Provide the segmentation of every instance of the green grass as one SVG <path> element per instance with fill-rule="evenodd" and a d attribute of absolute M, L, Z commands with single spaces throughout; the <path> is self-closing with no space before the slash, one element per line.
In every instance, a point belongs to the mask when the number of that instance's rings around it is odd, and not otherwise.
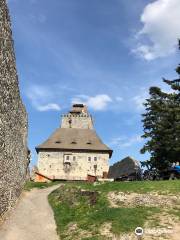
<path fill-rule="evenodd" d="M 168 181 L 142 181 L 122 182 L 108 182 L 104 183 L 94 186 L 91 184 L 83 183 L 79 183 L 78 185 L 85 189 L 94 190 L 105 192 L 115 191 L 128 192 L 144 193 L 153 192 L 157 192 L 160 194 L 180 194 L 180 182 L 179 180 L 175 180 L 171 181 L 167 180 Z M 77 185 L 77 183 L 74 184 Z"/>
<path fill-rule="evenodd" d="M 50 187 L 59 183 L 58 181 L 46 183 L 35 182 L 31 181 L 27 181 L 24 186 L 24 190 L 26 191 L 30 191 L 31 189 L 36 188 L 42 189 L 45 188 Z"/>
<path fill-rule="evenodd" d="M 149 207 L 125 208 L 111 208 L 106 197 L 108 190 L 125 190 L 125 186 L 126 184 L 129 192 L 130 188 L 133 192 L 133 184 L 128 185 L 128 183 L 106 183 L 101 185 L 95 186 L 87 184 L 71 184 L 73 183 L 62 186 L 53 192 L 49 196 L 49 201 L 54 211 L 54 214 L 57 226 L 57 230 L 62 240 L 69 239 L 98 240 L 102 239 L 99 230 L 103 223 L 112 223 L 112 232 L 117 235 L 124 232 L 132 232 L 138 226 L 143 226 L 146 221 L 152 217 L 155 213 L 159 213 L 161 209 Z M 97 202 L 93 205 L 90 204 L 90 197 L 86 196 L 82 196 L 80 193 L 80 188 L 93 190 L 99 190 L 102 192 L 97 195 Z M 79 229 L 92 233 L 92 237 L 87 237 L 81 238 L 78 236 L 79 232 L 78 233 Z M 69 223 L 76 223 L 78 227 L 78 230 L 73 232 L 69 232 L 68 227 Z M 121 184 L 124 186 L 123 188 Z"/>

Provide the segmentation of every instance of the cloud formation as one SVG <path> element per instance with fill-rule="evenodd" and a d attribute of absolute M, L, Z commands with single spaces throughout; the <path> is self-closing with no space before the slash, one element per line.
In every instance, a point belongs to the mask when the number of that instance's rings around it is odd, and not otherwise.
<path fill-rule="evenodd" d="M 142 92 L 138 95 L 137 95 L 132 98 L 132 102 L 135 108 L 138 112 L 144 111 L 145 108 L 143 104 L 145 103 L 147 98 L 148 98 L 148 92 L 144 91 L 145 92 Z"/>
<path fill-rule="evenodd" d="M 100 94 L 95 96 L 79 95 L 77 96 L 72 99 L 72 103 L 81 103 L 85 104 L 90 108 L 96 111 L 98 111 L 107 110 L 105 109 L 109 106 L 107 105 L 112 102 L 111 96 L 110 98 L 108 95 L 104 94 Z"/>
<path fill-rule="evenodd" d="M 56 111 L 60 111 L 61 109 L 59 105 L 55 103 L 50 103 L 46 105 L 36 105 L 36 109 L 39 111 L 48 111 L 52 110 Z"/>
<path fill-rule="evenodd" d="M 114 106 L 116 106 L 122 103 L 124 99 L 120 96 L 112 98 L 111 96 L 105 93 L 101 94 L 96 94 L 93 96 L 88 95 L 84 94 L 80 94 L 74 89 L 64 85 L 64 86 L 57 84 L 49 86 L 48 85 L 42 86 L 36 84 L 32 84 L 26 89 L 25 94 L 28 99 L 33 107 L 38 111 L 48 111 L 52 110 L 57 111 L 67 108 L 69 108 L 71 104 L 77 103 L 81 103 L 87 105 L 89 109 L 93 110 L 94 111 L 112 111 L 114 110 Z M 57 101 L 59 99 L 61 99 L 61 104 L 59 105 Z M 109 104 L 112 103 L 114 104 Z"/>
<path fill-rule="evenodd" d="M 180 0 L 157 0 L 152 3 L 150 3 L 145 7 L 141 16 L 141 21 L 143 24 L 143 28 L 138 32 L 137 37 L 139 43 L 137 47 L 132 51 L 146 60 L 153 60 L 160 57 L 165 57 L 174 52 L 176 48 L 177 44 L 177 39 L 180 38 Z"/>
<path fill-rule="evenodd" d="M 77 103 L 81 103 L 87 105 L 90 110 L 97 111 L 109 111 L 120 112 L 118 111 L 127 112 L 138 112 L 136 113 L 143 112 L 144 108 L 143 104 L 148 96 L 147 90 L 143 88 L 140 89 L 139 93 L 135 95 L 130 97 L 126 97 L 116 96 L 113 97 L 105 93 L 103 94 L 97 94 L 93 96 L 82 94 L 72 94 L 74 90 L 65 86 L 61 87 L 57 85 L 47 86 L 41 86 L 33 84 L 25 92 L 27 97 L 34 108 L 38 111 L 48 111 L 52 110 L 55 111 L 59 111 L 65 108 L 69 108 L 71 104 Z M 61 99 L 61 105 L 58 104 L 57 99 Z"/>
<path fill-rule="evenodd" d="M 53 102 L 49 102 L 52 98 L 52 92 L 47 89 L 47 88 L 35 85 L 34 85 L 30 87 L 26 93 L 26 94 L 28 98 L 31 102 L 33 106 L 37 111 L 41 111 L 41 112 L 45 111 L 49 111 L 51 110 L 56 111 L 60 111 L 61 110 L 61 106 L 60 108 L 59 104 Z"/>
<path fill-rule="evenodd" d="M 115 145 L 121 148 L 124 148 L 129 147 L 138 143 L 142 142 L 143 140 L 140 135 L 133 135 L 135 136 L 128 137 L 124 136 L 120 137 L 117 137 L 113 139 L 112 138 L 111 145 Z"/>

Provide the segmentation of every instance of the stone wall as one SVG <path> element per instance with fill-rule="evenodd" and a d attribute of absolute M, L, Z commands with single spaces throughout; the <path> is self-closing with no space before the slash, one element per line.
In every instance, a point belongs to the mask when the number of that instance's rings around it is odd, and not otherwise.
<path fill-rule="evenodd" d="M 7 5 L 5 0 L 0 0 L 0 216 L 2 216 L 7 210 L 11 208 L 16 201 L 20 194 L 25 180 L 28 167 L 28 163 L 27 138 L 27 116 L 26 111 L 20 97 L 16 68 L 14 51 L 12 37 L 11 27 Z"/>
<path fill-rule="evenodd" d="M 86 180 L 87 176 L 87 174 L 99 176 L 97 177 L 103 177 L 103 172 L 108 172 L 109 168 L 108 159 L 109 161 L 109 154 L 107 153 L 100 153 L 94 152 L 90 153 L 86 152 L 69 151 L 65 152 L 41 151 L 38 154 L 38 172 L 50 178 L 60 179 L 73 180 Z"/>

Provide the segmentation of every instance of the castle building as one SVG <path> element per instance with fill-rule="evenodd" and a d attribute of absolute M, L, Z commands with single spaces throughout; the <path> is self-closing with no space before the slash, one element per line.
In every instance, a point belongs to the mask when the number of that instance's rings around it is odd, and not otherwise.
<path fill-rule="evenodd" d="M 109 169 L 108 161 L 112 154 L 112 150 L 106 146 L 98 136 L 94 128 L 93 123 L 92 116 L 89 114 L 86 106 L 82 104 L 74 104 L 68 114 L 62 115 L 62 120 L 61 127 L 55 130 L 55 131 L 45 142 L 35 148 L 38 154 L 38 171 L 39 181 L 43 180 L 43 178 L 67 180 L 86 180 L 88 175 L 92 175 L 101 178 L 106 177 Z"/>

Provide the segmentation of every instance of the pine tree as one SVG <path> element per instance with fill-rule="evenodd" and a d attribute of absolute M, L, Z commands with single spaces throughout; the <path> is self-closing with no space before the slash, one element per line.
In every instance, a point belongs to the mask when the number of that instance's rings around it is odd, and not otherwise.
<path fill-rule="evenodd" d="M 172 93 L 167 93 L 163 92 L 160 88 L 156 87 L 151 87 L 149 91 L 150 97 L 144 104 L 146 109 L 146 113 L 142 115 L 143 117 L 143 121 L 144 133 L 143 138 L 147 139 L 147 141 L 143 148 L 141 149 L 141 153 L 149 152 L 151 155 L 150 161 L 147 162 L 151 167 L 160 170 L 166 169 L 174 163 L 180 162 L 180 64 L 176 70 L 179 76 L 178 79 L 173 80 L 169 80 L 163 79 L 164 83 L 168 84 L 171 88 L 173 90 Z M 179 42 L 179 49 L 180 47 L 180 40 Z"/>

